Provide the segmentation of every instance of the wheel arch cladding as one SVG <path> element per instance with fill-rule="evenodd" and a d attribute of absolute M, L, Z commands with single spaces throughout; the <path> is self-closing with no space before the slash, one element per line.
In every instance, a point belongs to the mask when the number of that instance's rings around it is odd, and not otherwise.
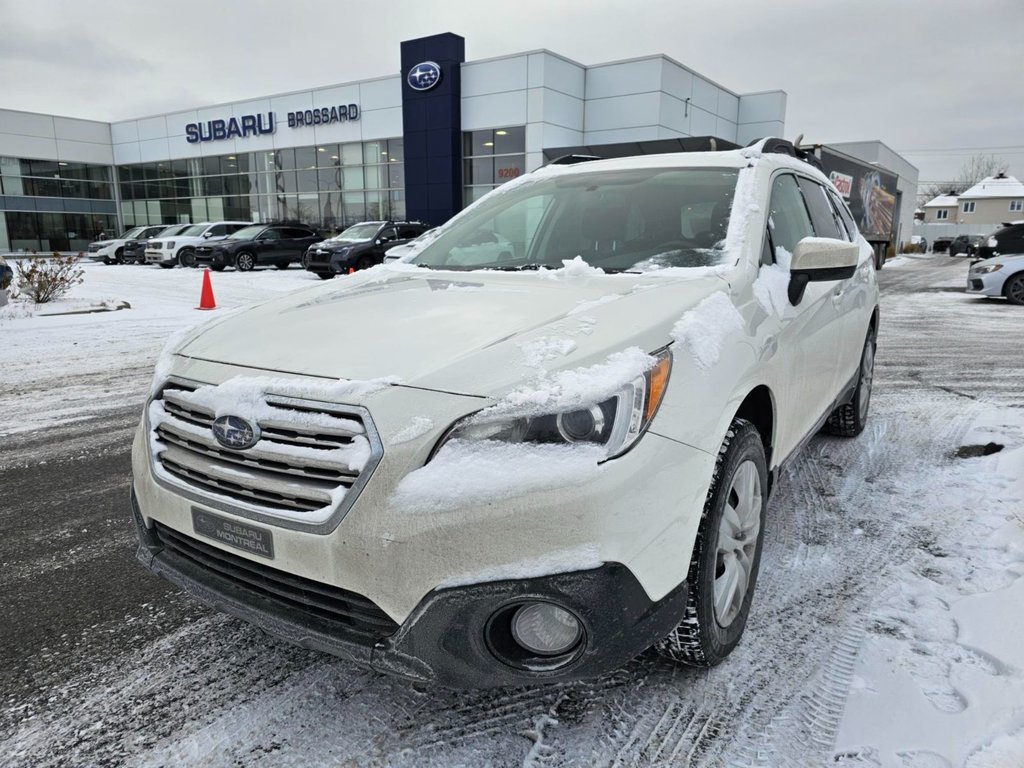
<path fill-rule="evenodd" d="M 765 451 L 766 463 L 770 469 L 773 465 L 772 456 L 775 422 L 775 407 L 774 398 L 771 391 L 767 386 L 762 384 L 755 387 L 747 394 L 733 418 L 745 419 L 753 425 L 760 434 Z"/>

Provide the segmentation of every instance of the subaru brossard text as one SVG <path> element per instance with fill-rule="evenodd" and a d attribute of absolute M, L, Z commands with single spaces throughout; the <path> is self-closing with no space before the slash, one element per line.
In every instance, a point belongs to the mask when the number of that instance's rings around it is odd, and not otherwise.
<path fill-rule="evenodd" d="M 768 139 L 746 150 L 635 157 L 548 166 L 498 188 L 459 214 L 401 259 L 268 301 L 196 329 L 164 351 L 134 444 L 132 503 L 141 563 L 199 599 L 275 635 L 383 672 L 455 688 L 531 684 L 592 676 L 617 667 L 652 646 L 678 662 L 706 667 L 723 661 L 741 639 L 754 592 L 771 490 L 785 464 L 820 427 L 850 438 L 860 433 L 868 417 L 878 316 L 872 251 L 829 181 L 785 141 Z"/>

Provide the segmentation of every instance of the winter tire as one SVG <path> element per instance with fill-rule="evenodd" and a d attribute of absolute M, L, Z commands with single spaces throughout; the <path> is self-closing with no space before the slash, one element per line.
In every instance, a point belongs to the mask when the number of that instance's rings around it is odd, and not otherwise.
<path fill-rule="evenodd" d="M 177 259 L 178 264 L 184 267 L 196 267 L 196 262 L 194 250 L 189 248 L 190 249 L 182 249 L 179 253 Z"/>
<path fill-rule="evenodd" d="M 707 496 L 687 575 L 689 592 L 682 622 L 656 647 L 661 655 L 692 666 L 711 667 L 725 659 L 738 643 L 744 630 L 756 581 L 762 547 L 767 489 L 767 465 L 762 437 L 751 423 L 742 419 L 735 419 L 730 426 L 716 460 L 712 484 Z"/>
<path fill-rule="evenodd" d="M 869 331 L 862 353 L 856 388 L 851 402 L 837 407 L 828 418 L 824 431 L 829 434 L 844 437 L 855 437 L 861 433 L 866 425 L 873 383 L 873 369 L 876 345 L 874 333 Z"/>
<path fill-rule="evenodd" d="M 1010 303 L 1017 305 L 1024 305 L 1024 272 L 1013 276 L 1006 281 L 1003 290 L 1004 295 Z"/>
<path fill-rule="evenodd" d="M 113 263 L 120 264 L 125 264 L 124 257 L 124 252 L 122 247 L 116 250 Z"/>
<path fill-rule="evenodd" d="M 236 255 L 234 262 L 234 266 L 238 271 L 243 272 L 252 271 L 255 266 L 255 258 L 251 252 L 243 251 Z"/>

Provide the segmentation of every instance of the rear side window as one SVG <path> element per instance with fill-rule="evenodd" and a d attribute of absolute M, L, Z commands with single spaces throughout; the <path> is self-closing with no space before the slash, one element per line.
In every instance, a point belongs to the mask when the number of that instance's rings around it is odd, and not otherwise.
<path fill-rule="evenodd" d="M 846 239 L 826 195 L 824 187 L 806 178 L 798 177 L 798 183 L 804 195 L 814 228 L 815 234 L 820 237 L 839 239 Z"/>
<path fill-rule="evenodd" d="M 797 244 L 802 238 L 814 235 L 813 226 L 796 179 L 791 175 L 785 174 L 777 177 L 773 182 L 768 222 L 769 232 L 777 260 L 779 247 L 792 254 Z"/>
<path fill-rule="evenodd" d="M 314 236 L 314 233 L 309 230 L 294 228 L 288 228 L 284 230 L 284 236 L 288 238 L 297 239 L 305 238 Z"/>
<path fill-rule="evenodd" d="M 855 240 L 858 233 L 858 230 L 851 213 L 848 207 L 842 199 L 835 193 L 829 192 L 828 196 L 835 210 L 838 214 L 848 233 L 851 241 Z"/>

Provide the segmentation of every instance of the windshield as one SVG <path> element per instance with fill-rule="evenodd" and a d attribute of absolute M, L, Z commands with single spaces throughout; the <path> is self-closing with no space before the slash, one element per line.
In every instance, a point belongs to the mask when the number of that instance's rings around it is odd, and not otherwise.
<path fill-rule="evenodd" d="M 159 235 L 162 237 L 175 236 L 183 234 L 188 229 L 192 228 L 192 225 L 189 225 L 179 225 L 168 228 Z"/>
<path fill-rule="evenodd" d="M 200 224 L 198 225 L 190 225 L 179 234 L 186 236 L 191 236 L 196 237 L 200 236 L 207 227 L 208 225 Z"/>
<path fill-rule="evenodd" d="M 719 264 L 725 255 L 724 241 L 738 175 L 737 169 L 651 169 L 559 174 L 493 192 L 459 219 L 450 224 L 412 260 L 417 265 L 442 269 L 515 269 L 560 268 L 563 261 L 580 256 L 588 263 L 609 272 L 655 270 L 668 267 L 701 267 Z"/>
<path fill-rule="evenodd" d="M 243 228 L 230 235 L 227 239 L 244 240 L 249 240 L 253 239 L 266 228 L 262 225 L 256 225 Z"/>
<path fill-rule="evenodd" d="M 131 239 L 139 235 L 146 227 L 139 226 L 131 229 L 127 231 L 120 235 L 118 239 L 126 240 Z"/>
<path fill-rule="evenodd" d="M 380 224 L 374 223 L 372 224 L 357 224 L 330 238 L 331 241 L 359 242 L 371 239 L 377 232 L 380 228 Z"/>

